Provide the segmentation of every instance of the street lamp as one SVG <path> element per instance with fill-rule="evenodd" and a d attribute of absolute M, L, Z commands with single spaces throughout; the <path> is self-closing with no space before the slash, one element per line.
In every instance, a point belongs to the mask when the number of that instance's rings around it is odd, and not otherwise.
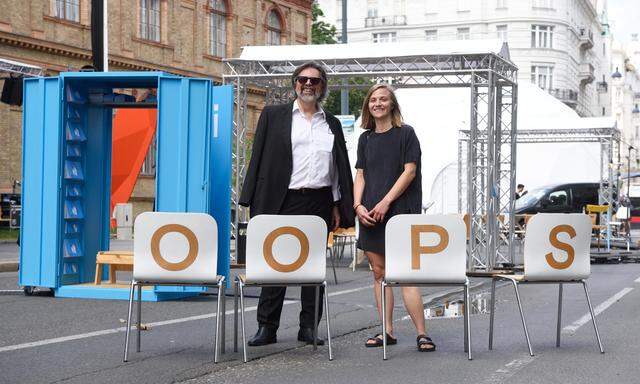
<path fill-rule="evenodd" d="M 616 69 L 614 73 L 612 74 L 612 78 L 621 78 L 622 76 L 622 75 L 619 71 L 617 66 Z"/>
<path fill-rule="evenodd" d="M 631 144 L 628 148 L 628 168 L 627 187 L 627 198 L 629 198 L 630 190 L 631 179 L 630 178 L 630 158 L 631 150 L 635 150 L 635 149 Z"/>

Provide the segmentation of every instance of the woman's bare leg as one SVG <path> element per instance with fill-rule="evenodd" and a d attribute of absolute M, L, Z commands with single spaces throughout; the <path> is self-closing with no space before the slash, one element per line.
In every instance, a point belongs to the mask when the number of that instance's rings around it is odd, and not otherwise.
<path fill-rule="evenodd" d="M 380 282 L 383 280 L 385 271 L 385 260 L 384 255 L 368 251 L 364 253 L 368 258 L 373 270 L 374 280 L 374 294 L 378 313 L 381 319 L 382 318 L 381 297 L 381 289 Z M 387 333 L 393 336 L 393 325 L 392 318 L 394 302 L 392 287 L 386 287 L 386 311 Z"/>
<path fill-rule="evenodd" d="M 417 335 L 426 335 L 425 326 L 425 322 L 424 307 L 420 291 L 418 287 L 402 287 L 402 294 L 404 303 L 407 310 L 415 326 L 417 331 Z"/>

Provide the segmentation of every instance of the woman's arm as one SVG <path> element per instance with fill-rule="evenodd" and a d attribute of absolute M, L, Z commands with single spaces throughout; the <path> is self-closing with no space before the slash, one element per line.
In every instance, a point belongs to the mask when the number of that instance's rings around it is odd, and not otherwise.
<path fill-rule="evenodd" d="M 384 217 L 389 209 L 391 203 L 400 197 L 416 176 L 416 163 L 406 163 L 404 166 L 404 170 L 395 182 L 393 186 L 385 196 L 369 213 L 376 221 L 380 222 L 384 220 Z"/>
<path fill-rule="evenodd" d="M 354 184 L 354 209 L 357 216 L 359 220 L 363 225 L 368 226 L 372 226 L 375 224 L 375 220 L 371 217 L 369 212 L 367 208 L 362 205 L 361 201 L 365 185 L 364 177 L 364 173 L 362 169 L 357 169 L 356 177 Z"/>

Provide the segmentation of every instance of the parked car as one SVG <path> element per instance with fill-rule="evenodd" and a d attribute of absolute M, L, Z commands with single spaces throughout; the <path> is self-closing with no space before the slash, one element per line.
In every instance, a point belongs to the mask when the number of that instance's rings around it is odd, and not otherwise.
<path fill-rule="evenodd" d="M 599 188 L 599 183 L 571 183 L 569 184 L 559 184 L 551 185 L 531 190 L 516 201 L 515 212 L 517 214 L 554 213 L 576 213 L 583 212 L 584 208 L 587 204 L 598 204 Z"/>

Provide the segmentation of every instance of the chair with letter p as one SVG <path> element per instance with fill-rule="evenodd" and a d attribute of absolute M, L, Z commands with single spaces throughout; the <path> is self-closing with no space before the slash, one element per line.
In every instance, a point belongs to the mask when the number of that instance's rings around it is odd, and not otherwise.
<path fill-rule="evenodd" d="M 544 214 L 540 213 L 532 217 L 527 225 L 524 249 L 524 275 L 494 275 L 492 282 L 490 325 L 489 336 L 489 349 L 493 348 L 493 335 L 495 300 L 495 288 L 496 280 L 507 280 L 513 284 L 527 344 L 530 355 L 533 356 L 531 344 L 518 289 L 519 284 L 559 284 L 559 293 L 557 323 L 556 348 L 560 346 L 563 284 L 582 284 L 586 295 L 586 299 L 600 352 L 604 353 L 588 291 L 586 281 L 590 274 L 590 247 L 591 221 L 588 215 L 582 214 Z"/>
<path fill-rule="evenodd" d="M 386 313 L 385 308 L 386 297 L 385 286 L 462 286 L 464 299 L 464 346 L 470 360 L 472 359 L 469 314 L 469 284 L 466 274 L 466 227 L 462 217 L 458 215 L 436 215 L 405 214 L 392 217 L 386 225 L 385 256 L 387 260 L 384 278 L 381 282 L 382 294 L 382 313 Z M 386 335 L 386 317 L 382 315 L 382 335 Z M 386 337 L 383 337 L 383 359 L 386 360 Z"/>

